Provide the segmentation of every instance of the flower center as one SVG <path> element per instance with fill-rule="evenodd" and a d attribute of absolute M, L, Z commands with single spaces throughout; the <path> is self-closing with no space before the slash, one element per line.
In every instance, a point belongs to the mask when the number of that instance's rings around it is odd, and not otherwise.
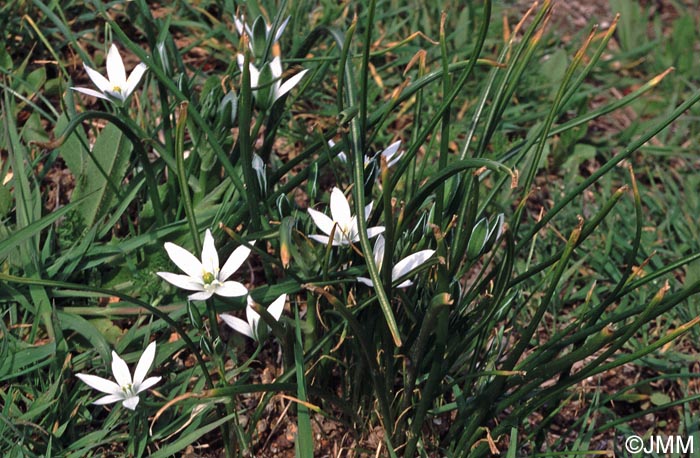
<path fill-rule="evenodd" d="M 216 292 L 217 289 L 222 286 L 222 282 L 219 281 L 217 277 L 218 275 L 218 269 L 216 269 L 215 273 L 205 271 L 202 276 L 203 287 L 205 292 Z"/>
<path fill-rule="evenodd" d="M 132 384 L 128 384 L 120 387 L 125 396 L 129 397 L 135 395 L 135 392 Z"/>
<path fill-rule="evenodd" d="M 114 85 L 112 89 L 113 92 L 121 93 L 122 91 L 121 87 L 117 85 Z"/>
<path fill-rule="evenodd" d="M 208 272 L 205 272 L 202 277 L 205 287 L 207 285 L 213 284 L 211 283 L 215 281 L 215 277 L 212 273 Z"/>

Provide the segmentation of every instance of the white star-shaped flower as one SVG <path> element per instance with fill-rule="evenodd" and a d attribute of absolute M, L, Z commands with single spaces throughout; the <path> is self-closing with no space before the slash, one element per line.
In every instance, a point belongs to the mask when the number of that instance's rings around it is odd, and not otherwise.
<path fill-rule="evenodd" d="M 402 259 L 392 268 L 391 275 L 392 282 L 398 280 L 423 264 L 435 253 L 435 250 L 421 250 Z M 378 270 L 381 270 L 385 251 L 385 241 L 384 237 L 380 235 L 377 239 L 373 251 L 373 256 Z M 372 280 L 365 277 L 358 277 L 358 281 L 370 287 L 374 287 Z M 413 284 L 411 280 L 406 280 L 396 287 L 398 288 L 407 288 Z"/>
<path fill-rule="evenodd" d="M 236 331 L 259 342 L 260 332 L 260 320 L 261 316 L 253 309 L 254 302 L 250 296 L 247 297 L 248 304 L 246 308 L 246 314 L 247 322 L 239 318 L 226 314 L 221 314 L 220 317 L 226 324 Z M 280 296 L 268 306 L 267 310 L 278 322 L 282 314 L 287 295 L 285 294 Z M 266 327 L 269 331 L 269 326 Z"/>
<path fill-rule="evenodd" d="M 199 292 L 189 295 L 188 300 L 206 300 L 214 294 L 226 297 L 235 297 L 247 295 L 248 291 L 244 285 L 238 282 L 227 280 L 245 261 L 252 250 L 246 246 L 240 246 L 234 250 L 223 267 L 219 268 L 219 258 L 211 231 L 207 229 L 204 239 L 201 261 L 185 249 L 173 243 L 166 242 L 164 246 L 170 258 L 186 275 L 163 272 L 156 272 L 160 277 L 172 284 L 186 290 Z"/>
<path fill-rule="evenodd" d="M 111 101 L 125 102 L 137 86 L 148 67 L 144 63 L 140 63 L 133 69 L 127 80 L 125 67 L 116 45 L 112 44 L 108 52 L 106 63 L 108 79 L 84 63 L 84 67 L 90 78 L 100 91 L 87 88 L 79 87 L 70 87 L 72 89 L 85 94 Z"/>
<path fill-rule="evenodd" d="M 309 214 L 318 228 L 327 235 L 310 235 L 309 237 L 321 243 L 328 244 L 332 232 L 333 234 L 332 246 L 346 245 L 359 241 L 359 234 L 357 220 L 357 216 L 352 216 L 350 206 L 342 191 L 338 188 L 334 187 L 331 193 L 330 204 L 332 219 L 322 213 L 311 208 L 308 209 Z M 384 232 L 385 228 L 382 226 L 367 228 L 367 234 L 370 239 Z M 364 216 L 367 221 L 372 209 L 372 202 L 365 207 Z"/>
<path fill-rule="evenodd" d="M 259 105 L 266 108 L 270 106 L 280 98 L 286 94 L 298 84 L 309 69 L 303 70 L 281 84 L 281 79 L 283 71 L 280 56 L 275 56 L 273 60 L 265 64 L 259 69 L 253 64 L 249 62 L 250 82 L 254 97 Z M 242 71 L 244 64 L 244 56 L 238 53 L 237 60 L 239 67 Z M 260 76 L 265 72 L 269 72 L 269 74 L 265 79 Z"/>
<path fill-rule="evenodd" d="M 379 154 L 371 157 L 367 155 L 364 156 L 364 167 L 367 167 L 375 158 L 384 157 L 387 163 L 387 167 L 390 168 L 397 164 L 403 155 L 403 151 L 397 153 L 398 150 L 401 144 L 401 139 L 393 143 Z M 337 154 L 337 158 L 343 162 L 347 162 L 347 155 L 342 151 Z M 331 138 L 328 142 L 329 147 L 332 148 L 335 146 L 335 142 Z"/>
<path fill-rule="evenodd" d="M 126 363 L 116 352 L 112 351 L 112 371 L 116 382 L 96 376 L 87 374 L 75 374 L 79 379 L 94 389 L 108 394 L 92 403 L 102 405 L 121 401 L 126 408 L 134 410 L 139 402 L 139 394 L 153 386 L 161 380 L 161 376 L 145 378 L 154 360 L 156 348 L 156 342 L 151 342 L 140 357 L 135 370 L 133 378 Z"/>
<path fill-rule="evenodd" d="M 390 168 L 397 164 L 403 155 L 403 151 L 397 152 L 401 144 L 401 140 L 398 140 L 390 145 L 382 151 L 380 156 L 386 159 L 387 167 Z M 374 157 L 379 157 L 378 155 Z"/>

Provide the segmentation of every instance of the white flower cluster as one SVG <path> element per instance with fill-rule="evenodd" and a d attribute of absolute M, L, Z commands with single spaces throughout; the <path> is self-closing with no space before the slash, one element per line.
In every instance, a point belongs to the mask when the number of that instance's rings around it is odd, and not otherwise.
<path fill-rule="evenodd" d="M 189 301 L 205 301 L 216 295 L 224 297 L 247 297 L 246 320 L 224 313 L 219 316 L 223 322 L 234 330 L 258 342 L 264 339 L 269 331 L 269 326 L 261 321 L 259 305 L 253 301 L 246 286 L 230 278 L 247 260 L 256 241 L 251 241 L 234 249 L 224 264 L 220 266 L 220 260 L 211 231 L 206 229 L 200 258 L 178 245 L 166 241 L 164 248 L 171 260 L 184 273 L 156 272 L 162 279 L 177 287 L 190 292 Z M 252 91 L 260 108 L 267 109 L 299 83 L 308 70 L 303 70 L 284 82 L 280 81 L 283 73 L 280 55 L 275 55 L 272 59 L 260 53 L 260 49 L 268 49 L 270 44 L 276 45 L 288 22 L 289 17 L 275 30 L 259 17 L 252 27 L 245 23 L 244 18 L 235 17 L 236 30 L 248 45 L 259 67 L 249 62 Z M 161 377 L 145 377 L 155 360 L 156 342 L 151 342 L 138 360 L 133 376 L 124 360 L 113 350 L 111 368 L 115 381 L 84 373 L 76 374 L 80 380 L 106 395 L 93 403 L 99 405 L 120 402 L 128 409 L 135 410 L 139 402 L 139 394 L 160 382 Z M 334 187 L 330 194 L 330 217 L 312 208 L 307 213 L 322 233 L 309 235 L 315 242 L 338 247 L 350 246 L 360 241 L 358 218 L 368 219 L 372 211 L 372 201 L 365 207 L 362 215 L 353 215 L 350 204 L 341 189 Z M 138 64 L 127 79 L 125 67 L 116 45 L 111 44 L 106 60 L 107 78 L 85 64 L 85 71 L 100 91 L 75 86 L 73 90 L 124 105 L 148 69 L 144 63 Z M 395 287 L 406 288 L 412 285 L 412 281 L 405 278 L 434 256 L 435 250 L 421 250 L 398 261 L 391 270 L 391 282 L 403 281 Z M 385 258 L 384 226 L 367 227 L 367 237 L 376 238 L 372 257 L 380 270 Z M 399 140 L 374 157 L 365 157 L 365 166 L 379 157 L 391 168 L 402 158 Z M 266 308 L 273 320 L 280 321 L 288 295 L 282 294 Z M 357 281 L 370 287 L 375 287 L 371 279 L 358 276 Z M 242 71 L 247 58 L 240 53 L 236 58 Z M 346 160 L 343 152 L 337 156 L 342 160 Z M 258 163 L 256 170 L 265 168 Z"/>

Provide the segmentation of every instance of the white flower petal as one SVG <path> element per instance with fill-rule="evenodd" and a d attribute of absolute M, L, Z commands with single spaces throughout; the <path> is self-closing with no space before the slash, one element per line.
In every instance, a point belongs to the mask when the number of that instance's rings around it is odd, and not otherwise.
<path fill-rule="evenodd" d="M 327 246 L 330 240 L 331 239 L 327 236 L 317 235 L 309 235 L 309 238 L 318 242 Z M 335 239 L 331 245 L 336 246 L 340 244 Z"/>
<path fill-rule="evenodd" d="M 403 155 L 404 152 L 402 150 L 401 152 L 393 157 L 393 159 L 387 162 L 387 167 L 390 168 L 397 164 L 400 160 Z"/>
<path fill-rule="evenodd" d="M 84 64 L 84 68 L 90 78 L 100 91 L 105 92 L 112 90 L 113 84 L 98 72 L 95 70 Z"/>
<path fill-rule="evenodd" d="M 111 100 L 109 97 L 100 92 L 91 89 L 79 87 L 71 87 L 70 89 L 74 90 L 81 93 L 92 96 L 107 100 Z"/>
<path fill-rule="evenodd" d="M 314 222 L 319 229 L 326 234 L 330 235 L 333 230 L 333 227 L 335 224 L 333 220 L 324 214 L 309 207 L 308 212 Z M 340 230 L 336 228 L 336 233 Z"/>
<path fill-rule="evenodd" d="M 403 155 L 405 151 L 397 152 L 401 144 L 401 140 L 395 142 L 385 149 L 381 154 L 387 162 L 387 167 L 390 168 L 397 164 Z"/>
<path fill-rule="evenodd" d="M 283 311 L 287 296 L 285 293 L 276 299 L 273 303 L 268 306 L 267 311 L 275 318 L 278 322 L 280 318 Z"/>
<path fill-rule="evenodd" d="M 403 152 L 401 152 L 401 153 L 394 157 L 395 158 L 387 163 L 387 167 L 390 168 L 397 164 L 400 160 L 403 155 Z"/>
<path fill-rule="evenodd" d="M 226 281 L 219 287 L 215 290 L 215 294 L 225 297 L 239 297 L 248 294 L 248 289 L 242 284 L 238 282 L 232 281 Z"/>
<path fill-rule="evenodd" d="M 244 17 L 239 18 L 238 16 L 234 15 L 234 21 L 235 27 L 239 36 L 243 36 L 242 35 L 247 32 L 247 25 L 242 21 L 244 21 Z M 248 35 L 253 35 L 250 33 L 248 33 Z"/>
<path fill-rule="evenodd" d="M 380 270 L 383 262 L 385 250 L 385 241 L 384 237 L 380 235 L 377 239 L 373 250 L 373 254 L 374 260 L 378 270 Z"/>
<path fill-rule="evenodd" d="M 248 305 L 246 308 L 246 316 L 247 320 L 252 332 L 254 340 L 258 341 L 258 328 L 261 316 L 252 308 L 252 300 L 249 295 L 248 300 Z"/>
<path fill-rule="evenodd" d="M 195 293 L 188 296 L 188 300 L 192 301 L 196 300 L 200 301 L 204 301 L 210 298 L 213 294 L 213 292 L 202 291 L 202 292 Z"/>
<path fill-rule="evenodd" d="M 342 191 L 338 188 L 334 187 L 331 193 L 330 204 L 332 218 L 342 228 L 350 227 L 352 224 L 352 218 L 350 206 Z"/>
<path fill-rule="evenodd" d="M 239 318 L 229 315 L 225 314 L 221 314 L 220 317 L 227 325 L 236 331 L 248 337 L 255 339 L 252 332 L 250 325 L 246 322 Z"/>
<path fill-rule="evenodd" d="M 251 250 L 248 246 L 241 245 L 233 251 L 219 273 L 219 281 L 226 281 L 233 273 L 237 271 L 246 260 L 250 254 Z M 256 241 L 252 241 L 249 245 L 254 245 Z"/>
<path fill-rule="evenodd" d="M 159 276 L 168 282 L 180 288 L 191 291 L 203 291 L 203 285 L 191 277 L 184 275 L 177 274 L 165 272 L 157 272 L 158 277 Z"/>
<path fill-rule="evenodd" d="M 156 376 L 158 377 L 150 377 L 146 379 L 142 382 L 139 385 L 136 389 L 137 390 L 137 394 L 146 390 L 159 383 L 162 378 L 161 376 Z"/>
<path fill-rule="evenodd" d="M 277 30 L 275 34 L 275 36 L 273 42 L 278 42 L 286 27 L 291 17 L 292 16 L 288 16 L 280 25 Z"/>
<path fill-rule="evenodd" d="M 279 56 L 275 56 L 271 62 L 270 63 L 270 68 L 272 75 L 274 79 L 279 79 L 282 75 L 282 69 L 281 60 Z"/>
<path fill-rule="evenodd" d="M 396 288 L 405 288 L 409 287 L 414 284 L 413 283 L 411 280 L 407 280 L 396 286 Z"/>
<path fill-rule="evenodd" d="M 112 394 L 120 392 L 120 386 L 114 382 L 97 376 L 86 374 L 75 374 L 79 379 L 92 388 L 105 393 Z"/>
<path fill-rule="evenodd" d="M 365 284 L 365 285 L 373 288 L 374 286 L 372 280 L 368 278 L 364 277 L 358 277 L 357 280 L 359 282 Z"/>
<path fill-rule="evenodd" d="M 346 229 L 347 232 L 344 235 L 346 239 L 351 240 L 355 242 L 359 241 L 359 230 L 356 216 L 352 216 L 350 221 L 349 228 Z"/>
<path fill-rule="evenodd" d="M 258 85 L 259 73 L 260 73 L 253 63 L 249 62 L 250 84 L 255 93 L 255 91 Z M 241 72 L 243 72 L 243 68 L 245 61 L 244 55 L 239 53 L 237 56 L 237 63 Z"/>
<path fill-rule="evenodd" d="M 399 148 L 402 140 L 398 140 L 385 149 L 381 154 L 387 161 L 387 162 L 391 161 L 394 155 L 395 155 Z"/>
<path fill-rule="evenodd" d="M 258 87 L 259 83 L 259 79 L 260 72 L 254 64 L 250 63 L 249 64 L 250 81 L 251 89 L 255 89 Z"/>
<path fill-rule="evenodd" d="M 138 362 L 134 372 L 133 384 L 136 386 L 141 384 L 146 376 L 150 368 L 153 363 L 155 356 L 156 346 L 156 342 L 152 341 L 147 347 L 142 354 Z"/>
<path fill-rule="evenodd" d="M 426 262 L 435 252 L 435 250 L 423 250 L 408 256 L 397 263 L 392 270 L 392 280 L 395 280 L 407 274 Z"/>
<path fill-rule="evenodd" d="M 499 213 L 494 221 L 493 226 L 486 238 L 488 240 L 492 239 L 494 243 L 495 242 L 500 239 L 503 232 L 504 223 L 504 213 Z M 497 231 L 495 235 L 494 237 L 494 231 Z"/>
<path fill-rule="evenodd" d="M 376 226 L 378 227 L 372 227 L 367 229 L 368 238 L 372 238 L 384 232 L 385 231 L 385 227 L 381 226 Z"/>
<path fill-rule="evenodd" d="M 124 397 L 116 394 L 112 394 L 105 396 L 98 399 L 91 404 L 98 405 L 103 405 L 118 402 L 124 399 Z"/>
<path fill-rule="evenodd" d="M 217 271 L 219 267 L 218 253 L 217 253 L 214 240 L 210 230 L 208 229 L 206 230 L 202 249 L 202 258 L 201 262 L 204 270 L 209 273 L 213 273 Z"/>
<path fill-rule="evenodd" d="M 113 86 L 118 86 L 123 89 L 127 86 L 127 80 L 126 73 L 123 61 L 115 44 L 112 44 L 109 49 L 106 61 L 107 73 L 109 80 Z"/>
<path fill-rule="evenodd" d="M 179 268 L 189 276 L 195 279 L 201 279 L 203 272 L 203 265 L 195 256 L 183 248 L 171 242 L 166 242 L 164 246 L 170 258 L 175 264 Z"/>
<path fill-rule="evenodd" d="M 137 395 L 126 398 L 123 402 L 123 406 L 131 410 L 135 410 L 137 405 L 138 405 L 140 399 Z"/>
<path fill-rule="evenodd" d="M 117 384 L 121 387 L 127 386 L 132 384 L 132 379 L 131 374 L 127 365 L 125 361 L 114 351 L 112 351 L 112 371 Z"/>
<path fill-rule="evenodd" d="M 301 80 L 308 70 L 303 70 L 287 80 L 280 86 L 275 96 L 275 100 L 282 97 L 297 85 Z"/>
<path fill-rule="evenodd" d="M 126 98 L 133 92 L 143 76 L 147 69 L 146 63 L 140 63 L 133 69 L 127 80 L 126 84 L 126 88 L 124 90 Z"/>
<path fill-rule="evenodd" d="M 367 205 L 365 206 L 364 213 L 365 220 L 367 220 L 369 217 L 371 213 L 373 206 L 373 201 Z"/>

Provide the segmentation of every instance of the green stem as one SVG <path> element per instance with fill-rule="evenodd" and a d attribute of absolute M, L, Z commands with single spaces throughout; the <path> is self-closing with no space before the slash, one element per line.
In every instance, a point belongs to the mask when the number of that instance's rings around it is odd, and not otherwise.
<path fill-rule="evenodd" d="M 216 365 L 219 375 L 219 380 L 216 386 L 225 387 L 227 384 L 224 361 L 217 349 L 216 341 L 220 339 L 214 302 L 210 299 L 206 301 L 206 307 L 209 319 L 209 336 L 210 342 L 209 346 L 212 350 L 211 355 Z M 224 441 L 225 452 L 227 458 L 233 458 L 235 454 L 237 439 L 236 435 L 232 434 L 227 421 L 221 425 L 221 430 Z M 220 415 L 230 415 L 235 412 L 235 407 L 234 396 L 231 403 L 225 403 L 225 407 L 221 405 L 216 405 Z"/>
<path fill-rule="evenodd" d="M 405 451 L 405 456 L 415 456 L 416 446 L 419 439 L 425 417 L 435 398 L 434 394 L 442 378 L 445 345 L 448 339 L 449 305 L 450 301 L 448 295 L 440 295 L 438 300 L 432 302 L 431 307 L 437 308 L 437 326 L 433 357 L 427 381 L 421 393 L 421 397 L 416 409 L 416 413 L 413 417 L 407 445 Z"/>
<path fill-rule="evenodd" d="M 362 72 L 360 97 L 359 101 L 360 107 L 360 116 L 353 118 L 351 122 L 350 133 L 352 141 L 350 159 L 353 166 L 355 212 L 357 216 L 358 228 L 360 243 L 365 259 L 370 277 L 375 286 L 374 290 L 377 295 L 380 305 L 394 342 L 397 347 L 402 345 L 400 334 L 390 303 L 382 285 L 381 279 L 375 262 L 372 255 L 373 251 L 367 235 L 367 223 L 364 217 L 365 198 L 364 193 L 364 145 L 367 100 L 368 71 Z M 370 0 L 367 28 L 365 40 L 363 63 L 364 70 L 368 69 L 369 51 L 373 18 L 377 0 Z M 354 84 L 355 84 L 354 75 L 350 65 L 345 65 L 345 98 L 350 105 L 357 100 Z M 385 427 L 392 424 L 385 423 Z"/>
<path fill-rule="evenodd" d="M 258 185 L 256 176 L 252 168 L 252 161 L 253 157 L 250 130 L 252 98 L 252 94 L 249 65 L 250 54 L 248 49 L 246 48 L 242 73 L 239 109 L 239 148 L 241 155 L 242 167 L 245 183 L 245 191 L 248 207 L 251 217 L 251 228 L 253 232 L 257 232 L 260 228 L 261 221 L 258 207 L 261 202 L 261 198 L 258 192 Z"/>
<path fill-rule="evenodd" d="M 177 175 L 186 216 L 192 239 L 195 247 L 195 251 L 199 253 L 202 249 L 193 206 L 188 183 L 187 175 L 184 162 L 184 136 L 187 119 L 187 102 L 183 102 L 180 106 L 180 115 L 176 124 L 176 133 L 175 152 L 177 168 Z"/>

